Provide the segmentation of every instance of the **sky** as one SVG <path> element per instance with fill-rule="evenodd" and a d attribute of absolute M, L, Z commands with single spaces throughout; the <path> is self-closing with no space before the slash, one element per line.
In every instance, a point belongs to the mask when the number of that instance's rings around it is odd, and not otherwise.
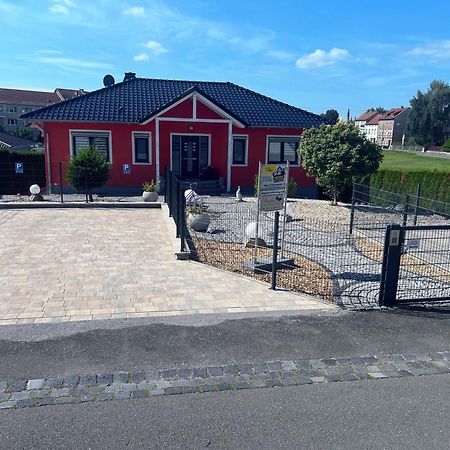
<path fill-rule="evenodd" d="M 345 117 L 348 109 L 353 117 L 372 107 L 390 107 L 406 106 L 418 90 L 425 90 L 433 79 L 450 80 L 450 32 L 447 24 L 450 13 L 450 0 L 407 0 L 366 2 L 350 0 L 271 0 L 229 0 L 225 1 L 201 0 L 0 0 L 0 87 L 54 91 L 55 87 L 94 90 L 102 87 L 103 76 L 108 73 L 113 75 L 117 82 L 122 81 L 124 72 L 135 72 L 139 77 L 220 81 L 230 81 L 285 102 L 319 114 L 334 107 Z"/>

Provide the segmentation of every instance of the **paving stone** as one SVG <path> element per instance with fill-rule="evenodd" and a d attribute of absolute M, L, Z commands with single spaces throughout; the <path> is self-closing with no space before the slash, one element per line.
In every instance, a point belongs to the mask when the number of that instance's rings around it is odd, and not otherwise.
<path fill-rule="evenodd" d="M 310 366 L 314 369 L 318 369 L 325 368 L 326 366 L 326 364 L 322 361 L 324 360 L 317 359 L 315 360 L 310 360 L 309 362 Z"/>
<path fill-rule="evenodd" d="M 350 373 L 346 373 L 341 376 L 342 381 L 355 381 L 359 380 L 359 377 L 357 375 Z"/>
<path fill-rule="evenodd" d="M 192 375 L 192 369 L 188 368 L 181 368 L 179 369 L 178 370 L 178 376 L 183 379 L 187 379 L 191 377 Z M 208 368 L 208 369 L 211 373 L 210 369 L 212 368 Z M 211 374 L 212 375 L 214 376 L 214 374 Z"/>
<path fill-rule="evenodd" d="M 36 390 L 32 390 L 28 391 L 29 393 L 29 397 L 32 398 L 42 398 L 49 397 L 50 395 L 50 389 L 40 389 Z"/>
<path fill-rule="evenodd" d="M 326 382 L 326 378 L 322 376 L 315 376 L 310 378 L 313 383 L 322 383 Z"/>
<path fill-rule="evenodd" d="M 349 358 L 340 358 L 336 360 L 336 361 L 339 366 L 349 366 L 353 364 Z"/>
<path fill-rule="evenodd" d="M 129 380 L 130 376 L 128 372 L 117 372 L 113 374 L 113 382 L 127 383 Z"/>
<path fill-rule="evenodd" d="M 239 364 L 239 372 L 242 374 L 246 375 L 250 375 L 254 374 L 254 369 L 253 364 L 245 363 L 243 364 Z"/>
<path fill-rule="evenodd" d="M 168 387 L 165 389 L 165 393 L 168 395 L 173 395 L 182 394 L 183 392 L 183 387 L 179 386 L 171 386 L 173 387 Z"/>
<path fill-rule="evenodd" d="M 337 361 L 334 359 L 323 359 L 322 361 L 325 365 L 326 366 L 335 366 L 337 365 Z"/>
<path fill-rule="evenodd" d="M 295 370 L 297 367 L 293 361 L 287 360 L 289 361 L 283 361 L 281 362 L 282 370 L 287 371 Z"/>
<path fill-rule="evenodd" d="M 77 386 L 80 380 L 80 377 L 77 375 L 71 375 L 66 377 L 65 376 L 62 386 L 64 388 L 72 388 Z"/>
<path fill-rule="evenodd" d="M 268 362 L 267 364 L 269 371 L 275 371 L 282 370 L 282 366 L 281 362 L 277 361 L 273 362 Z"/>
<path fill-rule="evenodd" d="M 251 385 L 249 382 L 243 381 L 239 381 L 241 382 L 237 382 L 235 386 L 236 390 L 250 389 Z"/>
<path fill-rule="evenodd" d="M 212 367 L 208 367 L 208 371 L 211 376 L 222 376 L 223 374 L 223 368 L 218 366 L 214 366 Z M 192 375 L 192 370 L 191 372 L 191 377 Z"/>
<path fill-rule="evenodd" d="M 218 390 L 221 391 L 226 391 L 235 389 L 233 384 L 225 383 L 219 383 L 217 386 Z M 254 387 L 255 387 L 253 382 L 252 385 Z"/>
<path fill-rule="evenodd" d="M 46 388 L 55 389 L 61 388 L 64 380 L 63 379 L 63 378 L 54 377 L 50 377 L 45 380 L 45 386 Z"/>
<path fill-rule="evenodd" d="M 70 395 L 70 389 L 68 388 L 62 388 L 60 389 L 51 389 L 50 394 L 50 396 L 54 398 L 66 396 Z"/>
<path fill-rule="evenodd" d="M 184 394 L 195 393 L 196 391 L 196 387 L 194 386 L 182 386 L 182 393 Z M 161 392 L 160 396 L 166 392 L 162 391 Z"/>
<path fill-rule="evenodd" d="M 28 380 L 10 380 L 12 381 L 8 381 L 4 390 L 6 392 L 17 392 L 25 390 L 27 385 Z"/>
<path fill-rule="evenodd" d="M 31 390 L 40 389 L 44 386 L 45 380 L 46 379 L 29 379 L 27 385 L 27 390 Z"/>
<path fill-rule="evenodd" d="M 0 392 L 0 402 L 2 402 L 6 401 L 10 398 L 10 394 L 6 393 L 4 393 Z"/>
<path fill-rule="evenodd" d="M 309 360 L 296 360 L 295 363 L 296 367 L 301 370 L 306 369 L 304 370 L 309 370 L 311 367 L 309 363 Z"/>
<path fill-rule="evenodd" d="M 101 385 L 109 385 L 113 383 L 113 374 L 111 373 L 103 373 L 105 374 L 101 374 L 97 375 L 97 377 L 96 384 Z"/>
<path fill-rule="evenodd" d="M 37 399 L 21 399 L 23 400 L 18 400 L 16 403 L 16 407 L 19 408 L 31 407 L 36 405 L 37 403 Z"/>
<path fill-rule="evenodd" d="M 137 389 L 137 384 L 135 383 L 122 383 L 120 386 L 120 390 L 123 391 L 129 391 L 127 392 L 136 391 Z"/>
<path fill-rule="evenodd" d="M 131 398 L 143 398 L 148 397 L 148 390 L 136 390 L 131 392 Z"/>
<path fill-rule="evenodd" d="M 223 374 L 226 375 L 238 375 L 239 373 L 239 366 L 237 365 L 228 365 L 223 367 Z"/>
<path fill-rule="evenodd" d="M 0 402 L 0 409 L 10 409 L 16 407 L 17 403 L 16 401 L 7 401 L 5 402 Z"/>
<path fill-rule="evenodd" d="M 76 397 L 60 397 L 54 399 L 54 403 L 55 405 L 70 404 L 76 403 L 78 402 L 78 398 Z"/>
<path fill-rule="evenodd" d="M 383 378 L 387 378 L 387 377 L 384 373 L 380 372 L 370 372 L 368 373 L 369 377 L 379 379 Z"/>
<path fill-rule="evenodd" d="M 148 392 L 149 396 L 157 396 L 164 395 L 165 393 L 165 389 L 153 389 Z M 195 392 L 195 387 L 192 387 L 194 390 Z"/>
<path fill-rule="evenodd" d="M 114 394 L 114 398 L 118 400 L 128 399 L 131 398 L 131 392 L 129 391 L 121 391 Z"/>
<path fill-rule="evenodd" d="M 52 405 L 54 404 L 56 399 L 52 398 L 39 398 L 41 399 L 36 399 L 36 406 L 47 406 Z"/>
<path fill-rule="evenodd" d="M 178 374 L 177 369 L 166 369 L 161 371 L 160 370 L 160 374 L 161 378 L 166 379 L 174 379 L 178 377 Z M 205 368 L 201 369 L 205 372 L 206 372 L 206 369 Z M 196 370 L 195 368 L 194 371 Z"/>
<path fill-rule="evenodd" d="M 364 364 L 371 365 L 377 364 L 379 362 L 377 358 L 373 356 L 366 356 L 362 357 Z"/>
<path fill-rule="evenodd" d="M 141 371 L 130 372 L 130 378 L 131 382 L 135 383 L 139 383 L 147 378 L 145 372 Z"/>
<path fill-rule="evenodd" d="M 11 396 L 11 400 L 21 400 L 28 399 L 30 398 L 30 394 L 29 391 L 20 391 L 18 392 L 12 392 Z"/>
<path fill-rule="evenodd" d="M 192 376 L 198 378 L 207 378 L 208 376 L 208 372 L 206 368 L 194 368 L 192 371 Z"/>
<path fill-rule="evenodd" d="M 263 363 L 256 363 L 254 364 L 253 365 L 255 374 L 256 373 L 264 373 L 269 371 L 267 364 Z"/>
<path fill-rule="evenodd" d="M 95 398 L 93 395 L 86 395 L 78 398 L 78 401 L 79 403 L 92 402 L 96 399 Z"/>
<path fill-rule="evenodd" d="M 147 371 L 146 375 L 146 379 L 149 380 L 155 380 L 160 379 L 160 374 L 158 370 L 149 370 L 151 371 Z"/>
<path fill-rule="evenodd" d="M 86 386 L 95 385 L 96 383 L 96 379 L 97 379 L 96 375 L 81 375 L 80 377 L 79 384 L 82 385 Z"/>

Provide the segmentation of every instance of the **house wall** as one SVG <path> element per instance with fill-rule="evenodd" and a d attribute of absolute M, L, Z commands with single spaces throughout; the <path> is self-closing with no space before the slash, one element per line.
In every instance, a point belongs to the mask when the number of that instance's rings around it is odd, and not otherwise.
<path fill-rule="evenodd" d="M 112 161 L 110 172 L 110 177 L 105 186 L 104 191 L 114 191 L 118 186 L 122 192 L 139 192 L 143 182 L 156 178 L 155 161 L 156 163 L 154 122 L 144 126 L 138 125 L 78 122 L 46 122 L 44 126 L 45 130 L 46 168 L 47 184 L 50 176 L 53 191 L 59 189 L 59 162 L 62 162 L 63 182 L 63 187 L 68 188 L 67 180 L 65 176 L 67 169 L 67 165 L 70 160 L 70 130 L 82 130 L 111 131 Z M 151 132 L 151 145 L 152 165 L 133 164 L 132 151 L 132 131 Z M 131 173 L 127 175 L 123 173 L 123 164 L 131 164 Z M 48 159 L 48 148 L 50 153 L 50 165 Z"/>
<path fill-rule="evenodd" d="M 48 148 L 51 160 L 46 163 L 47 177 L 50 175 L 53 190 L 59 190 L 59 162 L 63 163 L 63 187 L 69 187 L 65 176 L 70 156 L 70 130 L 111 131 L 112 161 L 109 179 L 105 186 L 104 191 L 139 192 L 143 182 L 156 178 L 157 157 L 156 152 L 156 125 L 159 131 L 159 174 L 163 177 L 165 167 L 171 167 L 171 135 L 178 134 L 208 135 L 210 144 L 210 165 L 219 171 L 225 187 L 227 183 L 229 122 L 224 122 L 224 117 L 220 116 L 197 99 L 196 120 L 193 119 L 193 102 L 192 98 L 174 106 L 159 117 L 144 125 L 134 124 L 67 122 L 48 122 L 44 124 L 46 139 L 46 149 Z M 231 166 L 231 190 L 233 191 L 238 187 L 252 189 L 259 162 L 265 163 L 267 158 L 267 146 L 268 136 L 300 136 L 303 129 L 257 128 L 243 128 L 232 126 L 232 135 L 243 135 L 248 137 L 248 158 L 246 166 Z M 151 165 L 133 164 L 132 145 L 132 131 L 151 132 Z M 315 192 L 315 180 L 307 176 L 303 167 L 291 167 L 290 176 L 295 179 L 301 193 L 308 196 L 313 196 Z M 131 174 L 123 174 L 123 164 L 131 164 Z M 211 120 L 222 120 L 220 124 Z M 201 122 L 202 118 L 209 122 Z"/>

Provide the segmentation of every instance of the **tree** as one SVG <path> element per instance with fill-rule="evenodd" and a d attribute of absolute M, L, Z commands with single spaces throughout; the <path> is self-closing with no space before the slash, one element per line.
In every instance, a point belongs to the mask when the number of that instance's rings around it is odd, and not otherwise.
<path fill-rule="evenodd" d="M 320 115 L 324 120 L 326 124 L 333 125 L 337 123 L 339 119 L 339 114 L 337 110 L 333 109 L 330 109 Z"/>
<path fill-rule="evenodd" d="M 369 112 L 376 112 L 380 114 L 384 114 L 388 111 L 385 108 L 381 107 L 377 107 L 375 108 L 371 108 L 366 111 Z"/>
<path fill-rule="evenodd" d="M 93 202 L 92 193 L 92 188 L 103 186 L 109 177 L 109 164 L 105 157 L 98 153 L 98 151 L 93 147 L 84 147 L 79 150 L 79 154 L 72 158 L 68 166 L 67 177 L 69 182 L 76 191 L 81 192 L 85 192 L 89 197 L 89 201 Z"/>
<path fill-rule="evenodd" d="M 302 137 L 300 153 L 303 166 L 309 175 L 315 177 L 318 185 L 323 187 L 333 198 L 333 204 L 336 205 L 340 193 L 347 187 L 359 179 L 376 171 L 382 160 L 382 151 L 378 145 L 367 140 L 353 123 L 340 122 L 334 125 L 323 125 L 317 128 L 311 128 L 305 131 Z"/>
<path fill-rule="evenodd" d="M 438 145 L 443 144 L 445 135 L 444 133 L 450 126 L 450 86 L 445 82 L 436 80 L 431 82 L 428 90 L 424 93 L 419 90 L 414 98 L 410 100 L 411 109 L 408 117 L 407 130 L 407 134 L 410 142 L 423 146 Z"/>

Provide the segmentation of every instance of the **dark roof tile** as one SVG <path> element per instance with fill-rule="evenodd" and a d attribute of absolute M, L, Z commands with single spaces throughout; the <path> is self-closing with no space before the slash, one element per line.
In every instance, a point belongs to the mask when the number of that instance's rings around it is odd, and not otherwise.
<path fill-rule="evenodd" d="M 323 123 L 323 119 L 317 115 L 281 102 L 229 82 L 209 82 L 136 78 L 128 81 L 123 82 L 53 105 L 22 115 L 22 118 L 50 121 L 76 121 L 109 122 L 139 123 L 152 116 L 186 94 L 191 90 L 196 90 L 246 126 L 258 127 L 303 128 L 317 126 Z"/>

